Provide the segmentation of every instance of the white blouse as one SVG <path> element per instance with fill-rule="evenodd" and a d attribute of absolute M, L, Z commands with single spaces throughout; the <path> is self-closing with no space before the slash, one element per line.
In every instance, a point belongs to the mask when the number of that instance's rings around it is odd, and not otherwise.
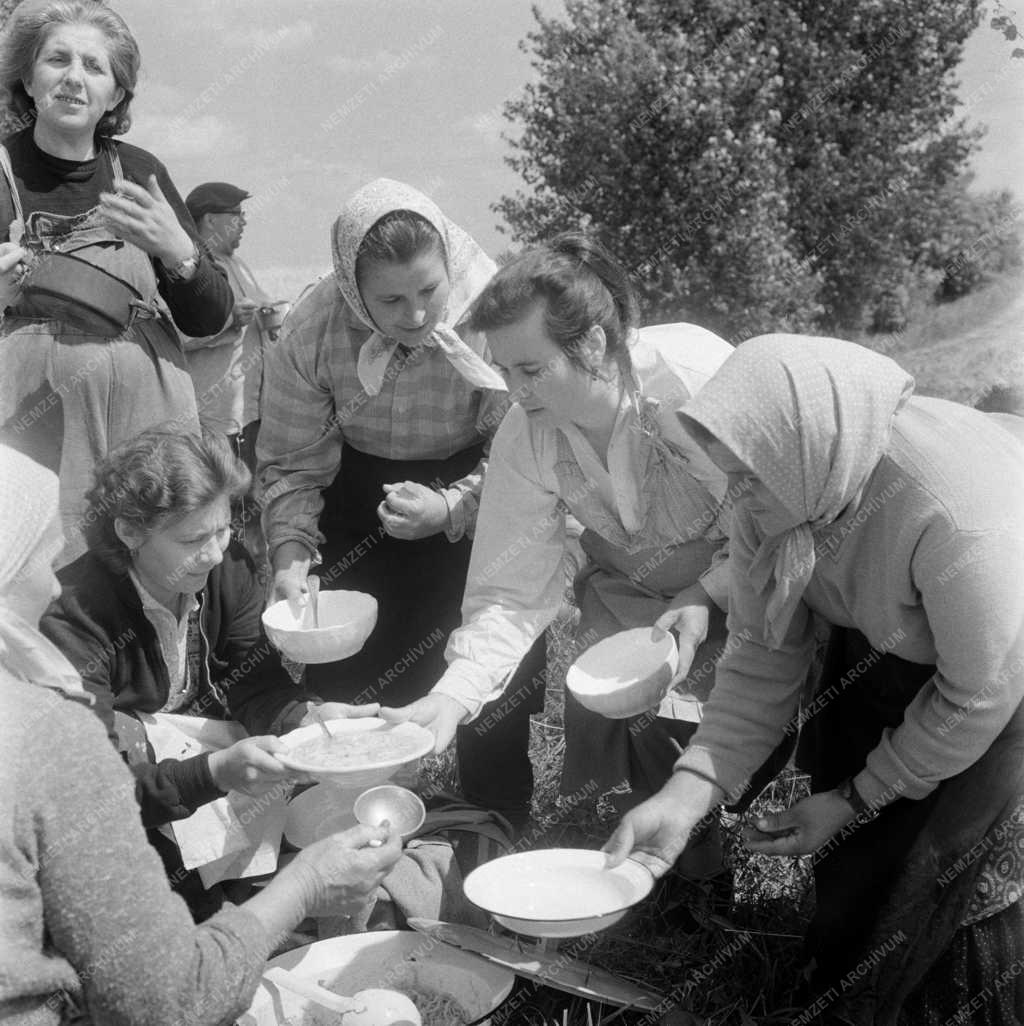
<path fill-rule="evenodd" d="M 533 423 L 517 403 L 510 409 L 495 437 L 481 503 L 462 610 L 464 624 L 451 634 L 445 655 L 450 667 L 433 690 L 456 699 L 475 716 L 486 702 L 496 698 L 526 652 L 559 611 L 566 584 L 565 508 L 587 527 L 602 534 L 600 523 L 595 520 L 595 506 L 630 535 L 640 530 L 644 506 L 640 431 L 634 395 L 627 388 L 623 393 L 607 455 L 607 470 L 592 446 L 576 428 L 558 429 Z M 721 504 L 726 491 L 725 477 L 681 427 L 676 414 L 733 351 L 727 342 L 699 326 L 682 323 L 643 328 L 630 348 L 635 383 L 644 397 L 658 401 L 657 423 L 663 438 L 684 454 L 688 475 L 694 480 L 694 508 L 679 519 L 700 526 L 693 536 L 724 540 Z M 584 478 L 578 494 L 564 493 L 556 469 L 562 432 Z M 727 563 L 720 559 L 700 579 L 712 599 L 725 608 L 728 589 Z"/>

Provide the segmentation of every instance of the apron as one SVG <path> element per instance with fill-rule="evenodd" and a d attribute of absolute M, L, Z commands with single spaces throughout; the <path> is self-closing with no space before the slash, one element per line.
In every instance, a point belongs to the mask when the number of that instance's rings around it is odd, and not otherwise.
<path fill-rule="evenodd" d="M 161 422 L 172 422 L 176 430 L 199 431 L 194 392 L 178 338 L 158 294 L 156 274 L 150 257 L 138 247 L 117 238 L 99 219 L 96 207 L 84 214 L 72 217 L 33 212 L 25 223 L 24 245 L 45 251 L 65 252 L 97 266 L 132 286 L 142 296 L 138 319 L 121 334 L 111 338 L 89 334 L 57 320 L 42 318 L 24 296 L 13 306 L 0 327 L 0 423 L 14 445 L 58 473 L 60 481 L 60 509 L 65 545 L 57 566 L 64 566 L 86 550 L 83 511 L 85 493 L 92 485 L 95 465 L 113 448 Z M 104 148 L 117 182 L 124 179 L 116 149 Z M 20 203 L 12 182 L 15 211 L 20 214 Z"/>
<path fill-rule="evenodd" d="M 722 511 L 720 503 L 687 471 L 685 454 L 663 436 L 657 418 L 659 401 L 641 396 L 632 381 L 634 406 L 640 433 L 641 528 L 629 533 L 588 484 L 563 433 L 558 432 L 555 475 L 572 512 L 587 528 L 580 541 L 589 561 L 573 582 L 581 618 L 576 632 L 579 651 L 618 631 L 653 624 L 671 598 L 695 582 L 707 570 L 723 534 L 715 538 Z M 657 714 L 612 721 L 581 706 L 566 688 L 564 721 L 566 746 L 561 786 L 564 795 L 587 791 L 600 793 L 629 784 L 630 792 L 621 812 L 656 792 L 667 779 L 678 754 L 673 739 L 684 746 L 696 728 L 692 711 L 707 698 L 714 679 L 714 665 L 726 639 L 725 614 L 716 609 L 712 612 L 707 639 L 698 649 L 688 675 L 660 705 Z"/>
<path fill-rule="evenodd" d="M 325 590 L 347 589 L 368 592 L 378 600 L 378 621 L 360 652 L 340 662 L 307 666 L 307 681 L 311 689 L 326 700 L 403 705 L 426 694 L 440 678 L 446 666 L 443 656 L 448 634 L 458 625 L 471 545 L 468 537 L 451 544 L 443 533 L 412 541 L 395 539 L 385 533 L 375 511 L 384 497 L 383 483 L 411 480 L 429 486 L 438 481 L 449 482 L 468 474 L 483 456 L 482 442 L 442 460 L 393 460 L 364 453 L 344 442 L 339 473 L 323 494 L 324 506 L 318 526 L 325 537 L 321 565 L 315 569 Z"/>

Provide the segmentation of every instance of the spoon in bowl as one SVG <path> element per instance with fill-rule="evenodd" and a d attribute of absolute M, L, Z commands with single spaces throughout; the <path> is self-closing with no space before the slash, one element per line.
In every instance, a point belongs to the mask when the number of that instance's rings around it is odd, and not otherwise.
<path fill-rule="evenodd" d="M 421 1016 L 412 1001 L 405 995 L 393 990 L 378 988 L 363 989 L 351 997 L 341 996 L 314 982 L 305 980 L 280 967 L 270 967 L 264 972 L 263 978 L 281 989 L 291 991 L 329 1010 L 342 1013 L 346 1026 L 422 1026 Z"/>
<path fill-rule="evenodd" d="M 312 621 L 312 626 L 315 630 L 319 627 L 318 606 L 318 602 L 320 583 L 319 576 L 312 574 L 307 577 L 308 599 L 308 604 Z"/>

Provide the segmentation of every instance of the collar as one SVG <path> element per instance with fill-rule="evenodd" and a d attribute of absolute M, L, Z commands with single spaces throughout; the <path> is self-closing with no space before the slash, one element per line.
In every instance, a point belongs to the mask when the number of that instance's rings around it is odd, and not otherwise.
<path fill-rule="evenodd" d="M 143 610 L 155 612 L 159 615 L 168 616 L 173 616 L 175 620 L 179 624 L 188 618 L 191 613 L 199 608 L 198 597 L 194 594 L 182 597 L 187 601 L 178 603 L 182 608 L 180 615 L 176 615 L 164 605 L 156 600 L 147 590 L 134 570 L 129 568 L 128 575 L 139 597 Z"/>

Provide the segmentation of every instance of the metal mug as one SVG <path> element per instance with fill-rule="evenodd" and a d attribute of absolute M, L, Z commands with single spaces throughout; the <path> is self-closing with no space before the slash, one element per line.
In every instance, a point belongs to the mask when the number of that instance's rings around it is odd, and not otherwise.
<path fill-rule="evenodd" d="M 290 301 L 284 300 L 266 304 L 258 309 L 258 318 L 261 329 L 265 331 L 269 339 L 276 340 L 284 320 L 291 307 Z"/>

